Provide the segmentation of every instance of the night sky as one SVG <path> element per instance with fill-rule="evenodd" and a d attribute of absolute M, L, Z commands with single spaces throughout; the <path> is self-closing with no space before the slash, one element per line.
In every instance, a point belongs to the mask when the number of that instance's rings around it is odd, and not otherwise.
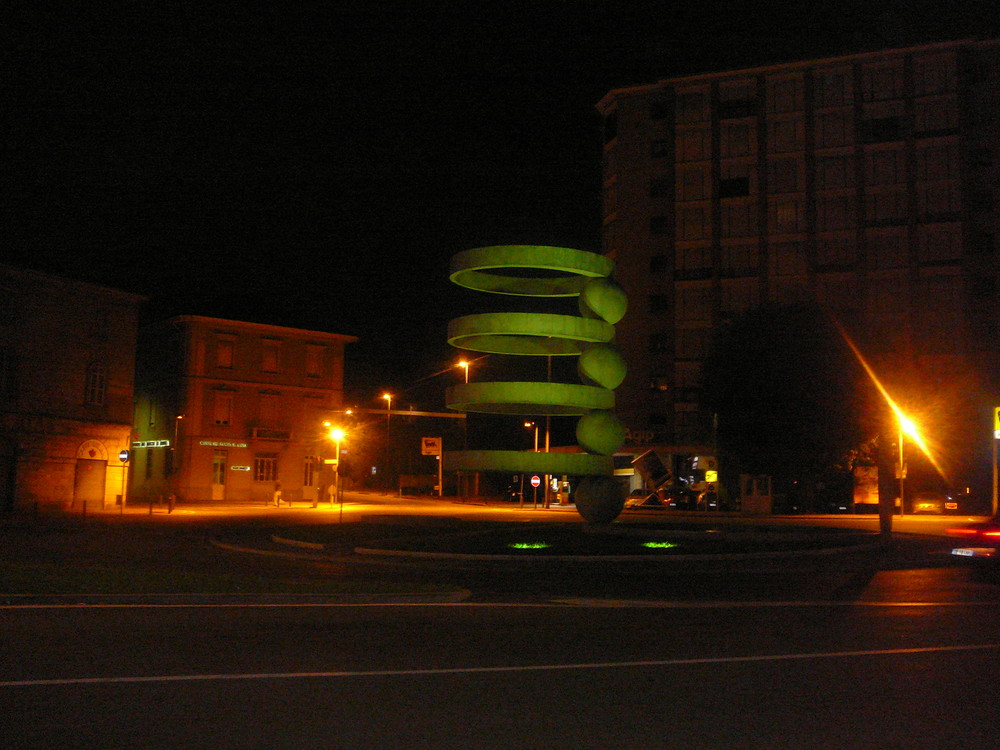
<path fill-rule="evenodd" d="M 4 262 L 147 294 L 147 318 L 186 313 L 243 319 L 356 335 L 362 341 L 349 347 L 348 378 L 353 387 L 444 388 L 432 376 L 457 358 L 445 341 L 446 321 L 485 301 L 447 282 L 448 259 L 459 250 L 490 244 L 531 243 L 599 250 L 600 123 L 594 105 L 610 89 L 679 75 L 960 38 L 996 36 L 1000 30 L 994 2 L 693 2 L 651 3 L 559 2 L 258 3 L 165 1 L 123 3 L 9 3 L 4 11 L 4 155 L 2 173 Z"/>

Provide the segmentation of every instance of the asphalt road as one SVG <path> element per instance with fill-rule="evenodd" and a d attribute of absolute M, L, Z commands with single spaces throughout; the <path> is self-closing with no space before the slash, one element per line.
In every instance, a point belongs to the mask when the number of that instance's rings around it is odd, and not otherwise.
<path fill-rule="evenodd" d="M 0 747 L 13 748 L 904 748 L 995 747 L 994 718 L 1000 694 L 1000 586 L 940 554 L 942 542 L 921 535 L 872 558 L 750 562 L 676 569 L 621 565 L 403 565 L 392 576 L 453 580 L 470 594 L 460 603 L 346 604 L 321 598 L 228 597 L 27 599 L 0 608 Z M 178 550 L 177 563 L 192 565 L 205 553 L 214 565 L 315 569 L 312 561 L 212 551 Z M 226 526 L 227 533 L 292 523 L 286 517 Z M 376 567 L 325 568 L 329 575 L 376 575 Z"/>

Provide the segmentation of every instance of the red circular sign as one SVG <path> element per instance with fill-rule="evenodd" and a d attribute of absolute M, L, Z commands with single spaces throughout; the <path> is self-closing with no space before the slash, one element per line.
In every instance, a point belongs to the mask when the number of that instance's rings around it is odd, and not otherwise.
<path fill-rule="evenodd" d="M 530 482 L 533 487 L 539 487 L 541 483 L 540 477 L 536 475 L 534 475 L 533 477 L 532 475 Z"/>

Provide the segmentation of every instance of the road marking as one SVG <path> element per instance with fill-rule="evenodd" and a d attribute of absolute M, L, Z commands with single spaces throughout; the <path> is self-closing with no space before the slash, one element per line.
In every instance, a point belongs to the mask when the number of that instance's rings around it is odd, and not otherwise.
<path fill-rule="evenodd" d="M 478 674 L 663 667 L 791 661 L 821 659 L 965 652 L 1000 649 L 1000 643 L 988 644 L 830 652 L 722 657 L 713 657 L 592 663 L 479 667 L 299 672 L 167 675 L 66 678 L 0 681 L 0 688 L 37 687 L 214 681 L 282 680 L 293 679 L 432 676 Z"/>

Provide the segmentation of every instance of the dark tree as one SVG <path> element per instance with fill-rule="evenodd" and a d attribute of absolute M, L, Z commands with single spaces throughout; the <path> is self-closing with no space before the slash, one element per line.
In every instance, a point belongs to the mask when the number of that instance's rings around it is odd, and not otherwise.
<path fill-rule="evenodd" d="M 844 456 L 871 436 L 863 421 L 867 411 L 863 401 L 868 394 L 860 369 L 832 317 L 816 304 L 778 305 L 751 311 L 720 328 L 703 369 L 705 405 L 718 417 L 717 442 L 725 463 L 737 466 L 742 473 L 773 475 L 779 492 L 802 490 L 808 504 L 819 481 L 829 483 L 831 475 L 847 482 Z"/>

